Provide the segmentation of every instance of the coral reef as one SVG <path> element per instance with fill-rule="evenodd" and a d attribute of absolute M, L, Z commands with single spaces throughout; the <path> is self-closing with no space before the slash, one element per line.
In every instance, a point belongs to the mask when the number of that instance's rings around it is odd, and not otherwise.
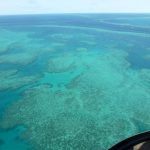
<path fill-rule="evenodd" d="M 5 71 L 0 71 L 0 90 L 15 89 L 20 88 L 18 87 L 23 87 L 24 85 L 28 85 L 29 83 L 33 83 L 39 78 L 36 76 L 20 76 L 17 72 L 17 70 L 9 70 Z"/>
<path fill-rule="evenodd" d="M 99 148 L 103 150 L 104 149 L 118 140 L 122 135 L 122 138 L 126 137 L 130 134 L 126 131 L 136 130 L 131 126 L 135 127 L 124 118 L 124 119 L 114 117 L 110 119 L 110 116 L 102 116 L 105 118 L 99 118 L 99 110 L 96 116 L 86 111 L 86 107 L 83 109 L 80 105 L 80 101 L 77 95 L 76 91 L 69 90 L 63 91 L 54 91 L 46 86 L 43 85 L 30 90 L 26 92 L 22 100 L 17 101 L 10 105 L 8 109 L 5 113 L 2 120 L 1 119 L 0 127 L 4 129 L 11 128 L 17 125 L 21 124 L 27 127 L 27 129 L 21 136 L 22 138 L 27 140 L 33 144 L 36 149 L 50 150 L 63 149 L 61 150 L 72 149 L 81 149 L 79 150 L 90 149 L 96 150 Z M 113 138 L 109 141 L 108 138 Z M 118 121 L 120 122 L 118 125 Z"/>
<path fill-rule="evenodd" d="M 6 129 L 11 128 L 17 125 L 23 125 L 27 127 L 27 129 L 21 136 L 22 138 L 27 140 L 34 145 L 37 149 L 50 150 L 63 149 L 61 150 L 72 149 L 89 150 L 91 149 L 96 150 L 99 148 L 102 150 L 108 148 L 116 142 L 129 136 L 136 133 L 139 129 L 132 120 L 137 117 L 148 124 L 150 124 L 147 120 L 148 116 L 144 114 L 148 109 L 150 95 L 148 91 L 150 84 L 146 84 L 149 77 L 149 70 L 135 71 L 131 70 L 127 61 L 126 60 L 127 54 L 122 51 L 117 51 L 116 49 L 115 53 L 110 52 L 105 54 L 94 55 L 94 53 L 92 58 L 88 57 L 93 53 L 86 52 L 72 53 L 72 57 L 60 57 L 56 59 L 59 61 L 54 61 L 56 68 L 50 70 L 53 72 L 58 72 L 67 71 L 71 69 L 76 70 L 72 64 L 75 64 L 77 68 L 83 64 L 89 67 L 85 70 L 66 85 L 66 88 L 59 90 L 47 85 L 40 85 L 25 92 L 23 98 L 12 104 L 6 109 L 0 124 L 1 128 Z M 143 98 L 144 98 L 145 106 L 141 108 Z M 66 65 L 62 63 L 66 61 Z M 133 111 L 133 109 L 138 111 L 139 112 Z M 75 57 L 77 59 L 71 59 Z"/>
<path fill-rule="evenodd" d="M 36 56 L 32 55 L 34 54 L 24 53 L 18 53 L 16 54 L 5 54 L 0 56 L 0 64 L 4 63 L 17 64 L 25 65 L 30 63 L 33 62 Z"/>
<path fill-rule="evenodd" d="M 48 65 L 48 72 L 55 73 L 65 72 L 69 70 L 74 68 L 75 67 L 74 64 L 74 59 L 71 55 L 71 57 L 68 55 L 63 55 L 63 57 L 62 55 L 60 59 L 60 57 L 53 58 L 49 60 Z"/>
<path fill-rule="evenodd" d="M 64 52 L 64 53 L 60 55 L 62 56 L 58 55 L 54 56 L 56 57 L 50 58 L 50 59 L 48 63 L 48 72 L 53 73 L 60 73 L 65 72 L 72 71 L 74 72 L 79 70 L 83 70 L 89 67 L 87 66 L 94 62 L 95 59 L 99 58 L 99 54 L 98 56 L 97 53 L 88 51 L 88 49 L 83 47 L 81 48 L 77 48 L 75 52 L 74 51 L 72 52 Z"/>
<path fill-rule="evenodd" d="M 114 144 L 132 135 L 150 128 L 150 117 L 149 113 L 150 99 L 150 69 L 132 69 L 128 57 L 134 48 L 139 46 L 135 35 L 127 33 L 116 33 L 113 29 L 110 31 L 88 28 L 72 26 L 54 26 L 44 24 L 35 26 L 13 28 L 9 30 L 4 30 L 0 29 L 0 33 L 4 34 L 4 38 L 0 37 L 0 42 L 3 43 L 0 49 L 0 64 L 2 67 L 0 73 L 0 90 L 5 92 L 3 97 L 7 94 L 7 90 L 13 93 L 15 89 L 20 95 L 14 100 L 8 103 L 4 111 L 1 115 L 0 122 L 0 127 L 4 132 L 10 129 L 14 129 L 19 126 L 26 127 L 23 131 L 18 133 L 17 137 L 21 138 L 29 143 L 37 150 L 106 150 Z M 16 69 L 9 70 L 11 65 Z M 0 138 L 0 144 L 4 143 Z M 145 46 L 146 42 L 141 46 Z"/>
<path fill-rule="evenodd" d="M 23 97 L 9 106 L 5 111 L 0 123 L 0 127 L 4 129 L 12 128 L 17 125 L 23 125 L 28 129 L 22 133 L 21 138 L 28 140 L 37 150 L 53 150 L 60 149 L 64 150 L 69 149 L 89 150 L 91 149 L 95 150 L 99 149 L 104 150 L 120 140 L 138 132 L 141 129 L 136 125 L 134 120 L 137 118 L 141 120 L 141 122 L 147 122 L 147 126 L 150 126 L 150 118 L 147 112 L 149 109 L 150 101 L 149 103 L 150 96 L 149 91 L 150 87 L 149 80 L 150 77 L 148 69 L 139 70 L 135 71 L 131 69 L 129 64 L 126 59 L 127 55 L 124 51 L 118 50 L 114 50 L 106 53 L 99 54 L 87 51 L 79 51 L 68 54 L 64 53 L 63 57 L 55 57 L 51 59 L 48 65 L 49 72 L 48 77 L 52 73 L 57 73 L 57 74 L 70 71 L 75 72 L 80 68 L 86 67 L 82 71 L 73 78 L 70 82 L 65 85 L 65 88 L 56 88 L 51 86 L 47 86 L 44 82 L 39 86 L 32 88 L 25 92 Z M 13 70 L 7 73 L 9 86 L 17 87 L 26 81 L 30 77 L 22 79 L 17 79 L 17 85 L 14 85 L 13 75 L 14 77 L 17 71 Z"/>

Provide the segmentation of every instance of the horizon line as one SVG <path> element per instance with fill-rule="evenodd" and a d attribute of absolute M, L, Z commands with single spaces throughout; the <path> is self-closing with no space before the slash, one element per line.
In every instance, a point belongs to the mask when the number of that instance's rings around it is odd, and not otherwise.
<path fill-rule="evenodd" d="M 13 14 L 0 14 L 0 16 L 15 16 L 30 15 L 56 15 L 71 14 L 150 14 L 150 12 L 53 12 L 55 13 L 51 12 L 53 13 L 27 13 Z"/>

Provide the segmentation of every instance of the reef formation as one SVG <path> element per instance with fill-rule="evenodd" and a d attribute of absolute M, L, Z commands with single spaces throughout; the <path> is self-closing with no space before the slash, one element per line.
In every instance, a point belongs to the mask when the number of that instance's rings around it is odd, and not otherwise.
<path fill-rule="evenodd" d="M 24 97 L 10 105 L 5 111 L 2 119 L 0 125 L 1 128 L 6 129 L 21 125 L 25 126 L 26 130 L 21 134 L 21 138 L 25 139 L 31 143 L 38 150 L 53 150 L 60 149 L 64 150 L 69 149 L 77 150 L 78 149 L 83 150 L 87 149 L 88 150 L 92 149 L 95 150 L 99 149 L 103 150 L 121 139 L 123 139 L 135 133 L 139 130 L 135 123 L 134 119 L 139 120 L 144 123 L 150 126 L 149 115 L 146 113 L 148 109 L 150 96 L 149 92 L 150 86 L 150 77 L 148 69 L 138 70 L 137 71 L 130 69 L 130 65 L 126 59 L 128 55 L 123 51 L 117 50 L 101 54 L 95 54 L 88 51 L 78 51 L 77 53 L 73 53 L 67 57 L 59 57 L 57 61 L 52 59 L 48 65 L 47 72 L 60 74 L 58 73 L 66 72 L 71 70 L 76 71 L 81 67 L 85 67 L 83 71 L 73 78 L 69 83 L 65 84 L 63 89 L 56 88 L 46 85 L 39 85 L 26 91 L 23 96 Z M 144 104 L 142 103 L 144 98 Z"/>

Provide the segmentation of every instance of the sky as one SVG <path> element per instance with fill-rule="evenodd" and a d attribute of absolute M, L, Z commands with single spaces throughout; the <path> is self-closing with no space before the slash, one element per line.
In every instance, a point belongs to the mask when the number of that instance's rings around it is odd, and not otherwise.
<path fill-rule="evenodd" d="M 26 14 L 34 14 L 53 13 L 97 13 L 124 12 L 132 12 L 139 13 L 141 12 L 146 13 L 150 12 L 150 0 L 0 0 L 0 15 Z"/>

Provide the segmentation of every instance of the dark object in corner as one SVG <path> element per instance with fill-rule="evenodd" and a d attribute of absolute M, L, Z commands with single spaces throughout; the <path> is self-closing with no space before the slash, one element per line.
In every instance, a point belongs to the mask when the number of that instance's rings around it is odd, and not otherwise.
<path fill-rule="evenodd" d="M 122 141 L 119 143 L 115 145 L 111 148 L 108 150 L 150 150 L 150 131 L 144 133 L 142 133 L 134 136 Z"/>

